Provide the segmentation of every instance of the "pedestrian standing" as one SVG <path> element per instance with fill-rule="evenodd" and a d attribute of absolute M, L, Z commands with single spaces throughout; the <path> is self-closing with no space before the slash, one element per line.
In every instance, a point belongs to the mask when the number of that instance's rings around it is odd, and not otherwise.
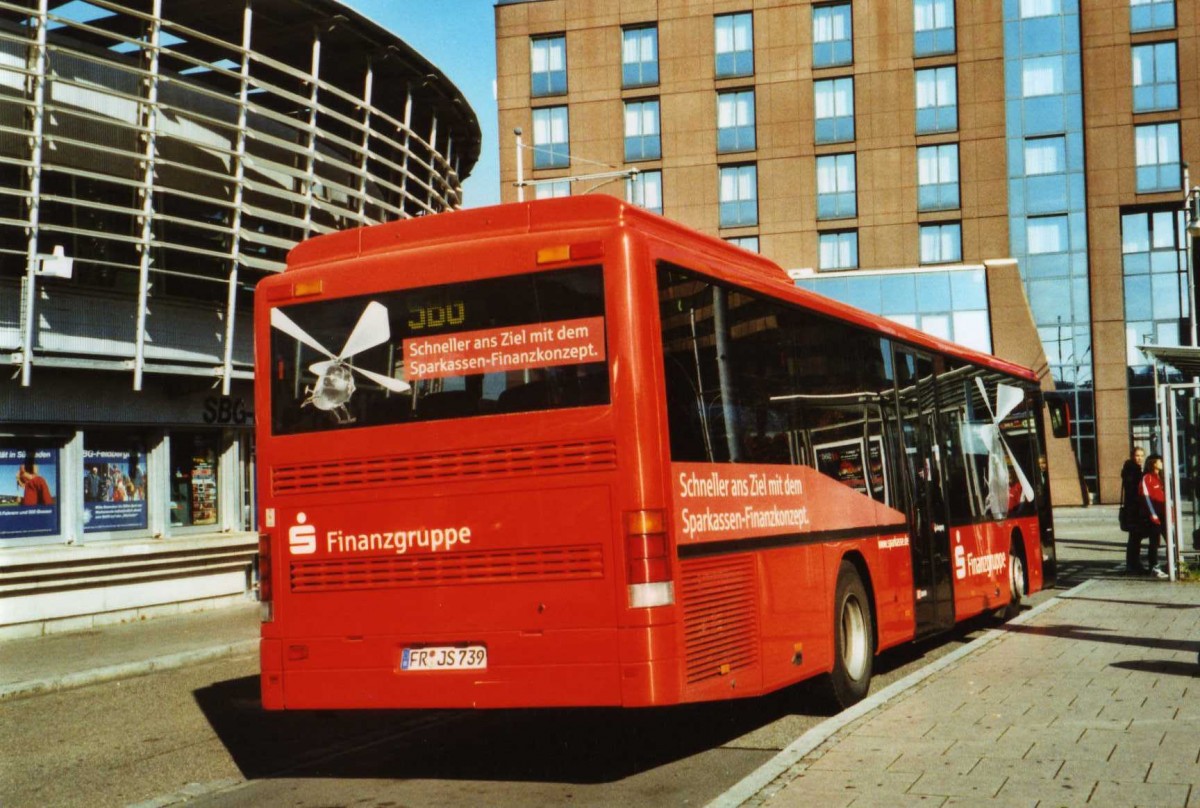
<path fill-rule="evenodd" d="M 1164 535 L 1167 516 L 1165 498 L 1165 487 L 1163 483 L 1163 461 L 1160 455 L 1155 454 L 1147 458 L 1143 477 L 1139 488 L 1148 540 L 1148 570 L 1158 578 L 1167 578 L 1167 573 L 1157 566 L 1157 557 L 1159 545 Z"/>
<path fill-rule="evenodd" d="M 1140 501 L 1140 489 L 1144 473 L 1145 453 L 1143 448 L 1135 447 L 1123 466 L 1121 472 L 1122 485 L 1119 515 L 1120 528 L 1128 534 L 1126 553 L 1126 571 L 1130 574 L 1143 574 L 1145 569 L 1140 562 L 1140 547 L 1142 539 L 1147 536 L 1142 517 L 1142 507 Z"/>

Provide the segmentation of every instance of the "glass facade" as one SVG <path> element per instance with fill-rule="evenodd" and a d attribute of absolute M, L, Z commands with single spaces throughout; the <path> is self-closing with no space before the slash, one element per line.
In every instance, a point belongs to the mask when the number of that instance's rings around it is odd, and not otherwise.
<path fill-rule="evenodd" d="M 797 285 L 862 309 L 880 314 L 894 321 L 984 352 L 991 352 L 992 346 L 985 270 L 977 267 L 909 271 L 864 271 L 818 275 L 797 280 Z"/>
<path fill-rule="evenodd" d="M 855 137 L 854 114 L 854 81 L 852 77 L 813 81 L 814 99 L 815 142 L 819 144 L 852 141 Z"/>
<path fill-rule="evenodd" d="M 1150 447 L 1156 428 L 1153 361 L 1139 350 L 1139 346 L 1149 344 L 1175 346 L 1188 343 L 1189 316 L 1185 220 L 1183 214 L 1175 206 L 1165 209 L 1124 212 L 1121 218 L 1122 255 L 1130 419 L 1131 435 L 1140 445 Z"/>
<path fill-rule="evenodd" d="M 627 29 L 622 32 L 622 87 L 629 88 L 657 85 L 659 81 L 658 58 L 658 33 L 656 25 Z"/>
<path fill-rule="evenodd" d="M 1094 491 L 1097 481 L 1085 186 L 1079 2 L 1075 0 L 1004 0 L 1004 36 L 1009 196 L 1009 226 L 1011 255 L 1018 260 L 1033 314 L 1057 389 L 1068 398 L 1076 429 L 1073 439 L 1084 478 Z"/>
<path fill-rule="evenodd" d="M 717 93 L 717 152 L 724 153 L 754 150 L 756 146 L 755 127 L 755 97 L 753 89 Z"/>

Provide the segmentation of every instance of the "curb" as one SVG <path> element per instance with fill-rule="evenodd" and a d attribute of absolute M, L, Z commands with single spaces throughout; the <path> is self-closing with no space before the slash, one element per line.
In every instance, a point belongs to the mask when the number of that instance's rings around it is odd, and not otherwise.
<path fill-rule="evenodd" d="M 124 663 L 47 678 L 4 684 L 0 685 L 0 702 L 8 700 L 127 678 L 250 653 L 258 653 L 259 639 L 253 639 L 177 653 L 134 662 Z"/>
<path fill-rule="evenodd" d="M 707 808 L 738 808 L 758 795 L 812 751 L 847 725 L 877 709 L 931 676 L 986 646 L 1007 633 L 1002 629 L 991 629 L 974 641 L 946 655 L 810 729 L 772 758 L 708 804 Z M 1062 601 L 1078 594 L 1094 584 L 1095 580 L 1089 580 L 1009 620 L 1007 625 L 1019 625 L 1029 621 Z"/>

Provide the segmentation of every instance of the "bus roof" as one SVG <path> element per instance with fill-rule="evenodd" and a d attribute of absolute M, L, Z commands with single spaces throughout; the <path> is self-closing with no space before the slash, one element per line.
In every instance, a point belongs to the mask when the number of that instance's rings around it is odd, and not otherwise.
<path fill-rule="evenodd" d="M 347 260 L 421 248 L 460 245 L 471 241 L 532 234 L 620 227 L 683 246 L 706 259 L 710 270 L 717 266 L 730 281 L 800 303 L 807 307 L 867 328 L 888 337 L 1033 381 L 1040 377 L 1027 367 L 933 336 L 797 286 L 784 270 L 771 260 L 613 197 L 601 194 L 532 201 L 454 211 L 331 233 L 304 241 L 291 250 L 287 259 L 287 271 L 313 268 Z"/>

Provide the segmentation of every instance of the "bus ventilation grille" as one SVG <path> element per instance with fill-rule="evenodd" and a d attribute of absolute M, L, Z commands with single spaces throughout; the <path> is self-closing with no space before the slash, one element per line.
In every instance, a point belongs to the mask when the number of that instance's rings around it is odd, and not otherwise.
<path fill-rule="evenodd" d="M 758 663 L 758 621 L 754 595 L 756 586 L 754 556 L 741 556 L 686 561 L 681 566 L 681 600 L 684 618 L 687 678 L 688 684 L 695 684 L 736 671 L 755 667 Z"/>
<path fill-rule="evenodd" d="M 540 475 L 553 473 L 608 471 L 616 469 L 616 450 L 614 441 L 581 442 L 527 445 L 518 447 L 498 447 L 450 452 L 338 460 L 328 462 L 277 466 L 271 471 L 274 494 L 310 493 L 315 489 L 321 491 L 362 489 L 463 479 L 488 479 Z"/>
<path fill-rule="evenodd" d="M 601 545 L 552 547 L 519 550 L 413 556 L 293 561 L 290 570 L 292 592 L 303 593 L 441 585 L 462 585 L 536 581 L 564 581 L 602 578 L 605 572 Z"/>

